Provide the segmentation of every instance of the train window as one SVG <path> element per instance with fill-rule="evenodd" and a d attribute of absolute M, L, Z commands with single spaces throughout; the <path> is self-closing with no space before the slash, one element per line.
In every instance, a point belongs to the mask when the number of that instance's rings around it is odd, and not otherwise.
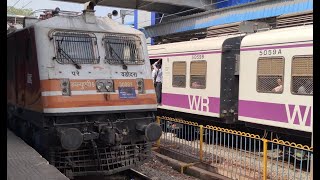
<path fill-rule="evenodd" d="M 257 72 L 257 84 L 256 88 L 257 92 L 264 93 L 282 93 L 283 91 L 283 87 L 284 67 L 284 58 L 282 57 L 263 57 L 265 58 L 260 58 L 258 59 Z"/>
<path fill-rule="evenodd" d="M 186 62 L 178 61 L 177 62 L 173 62 L 172 75 L 172 86 L 175 87 L 181 87 L 185 88 L 186 86 Z"/>
<path fill-rule="evenodd" d="M 105 59 L 109 64 L 144 64 L 144 60 L 143 56 L 142 45 L 140 38 L 138 36 L 125 34 L 115 34 L 107 33 L 103 39 L 103 41 L 105 46 L 105 50 L 106 54 Z"/>
<path fill-rule="evenodd" d="M 197 89 L 205 89 L 206 87 L 206 80 L 207 62 L 205 61 L 192 61 L 190 65 L 190 88 Z"/>
<path fill-rule="evenodd" d="M 98 64 L 100 58 L 98 52 L 97 44 L 97 40 L 94 34 L 90 33 L 68 32 L 54 32 L 53 37 L 55 45 L 56 51 L 56 61 L 62 64 Z"/>
<path fill-rule="evenodd" d="M 292 68 L 291 87 L 291 92 L 292 94 L 305 95 L 313 95 L 313 56 L 297 56 L 292 58 Z"/>

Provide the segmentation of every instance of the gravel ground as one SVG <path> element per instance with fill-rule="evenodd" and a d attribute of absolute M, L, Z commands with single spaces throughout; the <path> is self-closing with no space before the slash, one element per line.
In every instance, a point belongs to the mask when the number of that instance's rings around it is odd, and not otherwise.
<path fill-rule="evenodd" d="M 199 180 L 198 178 L 192 177 L 184 174 L 180 174 L 179 172 L 175 170 L 171 167 L 167 165 L 162 163 L 154 153 L 152 152 L 151 159 L 142 165 L 134 169 L 150 177 L 154 180 Z"/>
<path fill-rule="evenodd" d="M 256 151 L 255 153 L 237 149 L 234 149 L 218 145 L 218 144 L 210 145 L 205 143 L 203 144 L 204 156 L 204 160 L 213 166 L 218 167 L 218 173 L 234 179 L 242 179 L 245 177 L 249 179 L 251 178 L 255 179 L 262 176 L 262 171 L 263 163 L 262 152 Z M 310 179 L 309 173 L 302 170 L 301 173 L 299 167 L 294 168 L 292 159 L 290 165 L 286 161 L 282 166 L 282 160 L 279 158 L 277 162 L 275 152 L 268 151 L 268 162 L 267 166 L 268 170 L 268 178 L 272 175 L 272 179 Z M 174 134 L 170 133 L 164 133 L 162 136 L 160 141 L 161 145 L 183 154 L 184 154 L 198 158 L 199 156 L 199 140 L 193 141 L 187 141 L 183 139 L 177 138 Z M 261 145 L 260 151 L 262 151 L 262 147 Z M 275 158 L 275 159 L 271 160 L 271 157 Z M 238 177 L 241 173 L 242 177 Z"/>

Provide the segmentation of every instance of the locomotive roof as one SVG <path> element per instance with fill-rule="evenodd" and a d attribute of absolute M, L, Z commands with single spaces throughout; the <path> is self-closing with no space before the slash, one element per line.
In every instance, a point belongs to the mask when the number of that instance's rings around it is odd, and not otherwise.
<path fill-rule="evenodd" d="M 73 16 L 66 16 L 60 15 L 44 20 L 42 20 L 32 25 L 33 26 L 37 28 L 38 27 L 50 28 L 54 29 L 75 30 L 87 31 L 98 32 L 116 32 L 120 33 L 137 34 L 143 34 L 142 32 L 133 28 L 123 25 L 108 18 L 98 17 L 96 17 L 96 23 L 92 24 L 88 23 L 85 22 L 83 15 Z"/>
<path fill-rule="evenodd" d="M 241 43 L 241 47 L 256 46 L 264 45 L 268 45 L 284 43 L 297 42 L 308 41 L 312 41 L 313 39 L 313 25 L 304 25 L 306 26 L 291 27 L 289 28 L 277 29 L 261 32 L 256 33 L 248 35 L 243 39 Z"/>
<path fill-rule="evenodd" d="M 225 40 L 234 37 L 240 37 L 240 35 L 228 35 L 230 36 L 225 36 L 209 38 L 199 40 L 187 41 L 172 43 L 149 46 L 148 45 L 148 50 L 150 55 L 177 52 L 196 51 L 209 50 L 218 49 L 222 49 L 222 46 Z"/>

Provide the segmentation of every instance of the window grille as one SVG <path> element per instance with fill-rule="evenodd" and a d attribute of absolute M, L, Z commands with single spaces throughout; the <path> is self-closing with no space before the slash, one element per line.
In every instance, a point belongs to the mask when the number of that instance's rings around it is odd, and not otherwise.
<path fill-rule="evenodd" d="M 284 66 L 284 58 L 280 57 L 265 57 L 267 58 L 262 58 L 258 59 L 257 74 L 257 92 L 266 93 L 282 93 L 283 91 L 283 86 Z"/>
<path fill-rule="evenodd" d="M 172 75 L 172 86 L 175 87 L 181 87 L 185 88 L 186 86 L 186 62 L 173 62 Z"/>
<path fill-rule="evenodd" d="M 58 63 L 65 64 L 98 64 L 100 60 L 100 59 L 97 46 L 97 39 L 94 34 L 90 33 L 70 32 L 55 32 L 53 35 L 56 51 L 56 59 Z"/>
<path fill-rule="evenodd" d="M 106 54 L 105 59 L 109 64 L 144 64 L 144 60 L 143 56 L 142 45 L 140 38 L 138 36 L 125 34 L 106 34 L 103 40 L 104 42 Z"/>
<path fill-rule="evenodd" d="M 190 87 L 194 89 L 205 89 L 206 87 L 206 78 L 207 66 L 207 62 L 205 61 L 192 61 L 190 65 Z"/>
<path fill-rule="evenodd" d="M 306 95 L 313 95 L 313 57 L 311 56 L 304 56 L 302 57 L 294 57 L 292 61 L 292 69 L 291 88 L 291 93 L 293 94 Z"/>

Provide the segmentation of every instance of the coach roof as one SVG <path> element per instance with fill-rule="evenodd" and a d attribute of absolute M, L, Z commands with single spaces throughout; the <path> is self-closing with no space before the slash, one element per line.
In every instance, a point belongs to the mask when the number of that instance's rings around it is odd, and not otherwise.
<path fill-rule="evenodd" d="M 304 26 L 293 27 L 287 28 L 270 30 L 262 32 L 258 32 L 253 34 L 248 35 L 243 39 L 241 43 L 241 47 L 245 47 L 258 46 L 264 45 L 281 44 L 295 42 L 300 42 L 313 41 L 313 25 L 306 25 Z"/>
<path fill-rule="evenodd" d="M 227 39 L 235 37 L 240 37 L 240 35 L 228 35 L 230 36 L 225 36 L 209 38 L 198 40 L 187 41 L 158 45 L 148 46 L 148 51 L 150 56 L 155 55 L 171 53 L 188 52 L 198 51 L 217 50 L 221 50 L 224 42 Z"/>

